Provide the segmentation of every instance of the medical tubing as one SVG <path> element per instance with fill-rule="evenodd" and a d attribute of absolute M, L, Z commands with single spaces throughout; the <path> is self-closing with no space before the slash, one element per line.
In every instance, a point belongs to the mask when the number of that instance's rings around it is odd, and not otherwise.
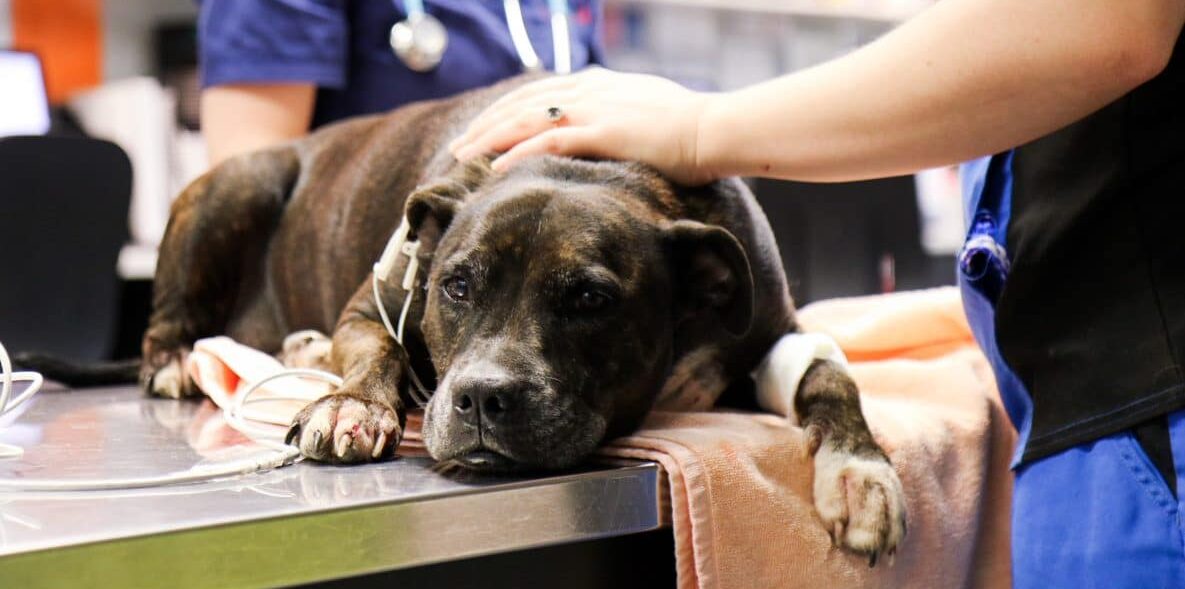
<path fill-rule="evenodd" d="M 39 391 L 43 383 L 43 376 L 36 372 L 14 372 L 10 358 L 5 347 L 0 342 L 0 420 L 28 400 Z M 0 443 L 0 459 L 18 457 L 23 455 L 23 449 L 14 445 Z M 30 382 L 28 387 L 17 397 L 12 398 L 13 382 Z"/>
<path fill-rule="evenodd" d="M 400 314 L 399 327 L 393 326 L 380 293 L 379 278 L 380 267 L 377 263 L 372 274 L 372 291 L 374 300 L 382 321 L 389 335 L 399 344 L 403 346 L 402 336 L 404 324 L 414 295 L 414 288 L 409 290 Z M 407 368 L 409 377 L 414 389 L 409 391 L 410 395 L 417 404 L 422 407 L 426 405 L 430 399 L 432 394 L 422 383 L 409 361 Z"/>
<path fill-rule="evenodd" d="M 313 369 L 294 368 L 275 373 L 257 381 L 241 394 L 236 395 L 230 407 L 224 410 L 224 416 L 229 424 L 237 430 L 256 440 L 261 437 L 265 438 L 276 434 L 273 429 L 257 427 L 249 424 L 242 414 L 243 407 L 248 404 L 283 401 L 295 401 L 309 403 L 316 400 L 307 397 L 274 395 L 264 399 L 249 401 L 250 397 L 267 383 L 278 379 L 292 377 L 307 377 L 321 380 L 328 383 L 336 388 L 340 388 L 344 381 L 337 375 L 324 371 Z"/>
<path fill-rule="evenodd" d="M 248 404 L 281 401 L 312 401 L 306 396 L 271 396 L 265 399 L 250 399 L 264 384 L 281 378 L 296 377 L 319 379 L 339 388 L 343 382 L 339 376 L 323 371 L 311 369 L 288 369 L 263 378 L 235 397 L 234 403 L 223 412 L 228 425 L 244 434 L 254 443 L 275 452 L 265 457 L 246 457 L 223 462 L 213 465 L 198 465 L 188 470 L 147 477 L 108 479 L 0 479 L 0 491 L 45 491 L 54 492 L 119 490 L 196 483 L 274 469 L 300 461 L 300 452 L 298 448 L 280 442 L 276 431 L 249 425 L 242 415 L 243 407 Z M 4 383 L 27 374 L 35 375 L 34 384 L 17 398 L 11 407 L 0 409 L 1 416 L 30 398 L 41 385 L 41 375 L 34 373 L 11 373 L 7 352 L 0 343 L 0 363 L 4 369 Z"/>
<path fill-rule="evenodd" d="M 300 458 L 300 452 L 296 448 L 280 443 L 263 440 L 253 440 L 259 445 L 275 450 L 276 454 L 266 458 L 249 457 L 223 462 L 216 465 L 198 465 L 188 470 L 155 476 L 112 479 L 0 479 L 0 491 L 100 491 L 122 489 L 132 489 L 194 483 L 268 470 L 292 464 Z"/>

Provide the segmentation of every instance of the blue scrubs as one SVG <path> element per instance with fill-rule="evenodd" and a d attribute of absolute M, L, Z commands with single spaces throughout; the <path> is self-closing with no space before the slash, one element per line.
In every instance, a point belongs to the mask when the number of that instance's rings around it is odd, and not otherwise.
<path fill-rule="evenodd" d="M 1004 360 L 996 340 L 995 307 L 1008 275 L 1010 262 L 1006 240 L 1012 208 L 1012 151 L 964 165 L 964 193 L 970 230 L 959 260 L 960 285 L 966 311 L 977 340 L 993 367 L 1008 415 L 1020 434 L 1014 464 L 1015 474 L 1012 522 L 1013 586 L 1019 589 L 1082 588 L 1185 588 L 1185 503 L 1177 499 L 1129 429 L 1037 459 L 1020 462 L 1032 427 L 1033 402 L 1023 383 Z M 1185 492 L 1185 410 L 1168 414 L 1168 426 L 1178 490 Z"/>
<path fill-rule="evenodd" d="M 449 34 L 449 43 L 439 67 L 425 73 L 411 71 L 394 54 L 389 44 L 389 30 L 407 15 L 402 0 L 201 0 L 199 28 L 202 85 L 206 87 L 232 83 L 299 82 L 315 84 L 318 88 L 313 127 L 353 115 L 382 112 L 412 101 L 443 97 L 490 84 L 523 71 L 509 33 L 502 0 L 425 0 L 426 11 L 441 21 Z M 569 0 L 573 70 L 601 62 L 601 8 L 599 0 Z M 549 70 L 554 69 L 553 46 L 547 0 L 522 0 L 523 15 L 534 49 Z"/>

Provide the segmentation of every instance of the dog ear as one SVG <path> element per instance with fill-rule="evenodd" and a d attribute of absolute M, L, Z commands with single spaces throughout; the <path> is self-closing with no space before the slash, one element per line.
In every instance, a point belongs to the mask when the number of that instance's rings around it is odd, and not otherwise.
<path fill-rule="evenodd" d="M 405 216 L 409 225 L 409 239 L 418 240 L 426 251 L 433 251 L 461 205 L 461 198 L 441 193 L 438 184 L 419 189 L 410 196 L 405 205 Z"/>
<path fill-rule="evenodd" d="M 405 204 L 405 216 L 409 224 L 409 238 L 418 240 L 427 251 L 433 251 L 458 210 L 463 206 L 465 199 L 488 179 L 492 172 L 490 165 L 490 158 L 482 157 L 456 166 L 445 176 L 435 181 L 417 188 L 408 198 Z"/>
<path fill-rule="evenodd" d="M 666 246 L 673 264 L 677 300 L 681 301 L 684 315 L 692 315 L 707 311 L 717 315 L 725 329 L 733 335 L 740 336 L 748 332 L 753 316 L 753 277 L 747 256 L 739 241 L 728 231 L 720 227 L 687 220 L 673 222 L 665 231 Z"/>

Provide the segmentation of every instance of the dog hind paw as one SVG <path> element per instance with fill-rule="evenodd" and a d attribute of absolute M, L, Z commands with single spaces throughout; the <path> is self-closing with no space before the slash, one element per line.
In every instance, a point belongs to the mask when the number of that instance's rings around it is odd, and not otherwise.
<path fill-rule="evenodd" d="M 295 444 L 306 458 L 324 462 L 339 463 L 355 463 L 372 461 L 392 457 L 402 435 L 398 416 L 392 407 L 386 403 L 367 400 L 347 394 L 338 393 L 324 397 L 310 404 L 297 414 L 287 435 L 286 442 Z"/>
<path fill-rule="evenodd" d="M 881 455 L 858 455 L 827 447 L 825 443 L 814 456 L 814 504 L 835 545 L 868 556 L 870 567 L 875 565 L 882 556 L 888 556 L 891 561 L 906 533 L 906 507 L 903 486 L 891 463 Z"/>
<path fill-rule="evenodd" d="M 186 371 L 185 366 L 187 352 L 179 351 L 168 354 L 162 354 L 156 362 L 144 365 L 141 370 L 141 380 L 146 391 L 151 395 L 174 399 L 179 399 L 196 395 L 198 391 Z"/>

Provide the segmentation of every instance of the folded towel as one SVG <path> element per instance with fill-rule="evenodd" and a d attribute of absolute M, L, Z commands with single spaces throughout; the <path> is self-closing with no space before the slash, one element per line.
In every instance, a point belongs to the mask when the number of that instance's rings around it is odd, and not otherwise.
<path fill-rule="evenodd" d="M 1014 436 L 998 399 L 989 366 L 974 345 L 955 288 L 934 290 L 821 302 L 799 311 L 803 328 L 833 336 L 851 362 L 849 370 L 861 389 L 864 412 L 877 440 L 889 454 L 904 484 L 909 512 L 909 532 L 892 566 L 867 567 L 867 560 L 833 547 L 812 506 L 812 461 L 806 454 L 802 431 L 780 416 L 729 411 L 653 412 L 635 434 L 612 441 L 599 451 L 602 455 L 659 461 L 667 473 L 680 588 L 831 587 L 1009 587 L 1009 522 L 1011 475 L 1008 467 Z M 222 406 L 247 382 L 252 382 L 280 368 L 272 358 L 222 337 L 197 343 L 188 368 L 200 387 Z M 298 409 L 266 402 L 252 417 L 285 424 Z M 418 414 L 409 415 L 402 452 L 421 453 Z M 269 388 L 290 393 L 295 381 L 272 382 Z"/>
<path fill-rule="evenodd" d="M 236 342 L 228 337 L 220 336 L 197 340 L 187 360 L 186 370 L 197 386 L 221 408 L 226 411 L 233 406 L 236 398 L 253 384 L 286 368 L 272 356 Z M 265 384 L 252 396 L 251 403 L 242 408 L 242 418 L 287 427 L 297 412 L 310 402 L 333 391 L 332 387 L 326 382 L 302 378 L 278 378 Z M 305 400 L 277 399 L 281 397 L 299 397 Z"/>
<path fill-rule="evenodd" d="M 812 462 L 806 455 L 802 431 L 781 417 L 721 411 L 693 413 L 653 412 L 635 434 L 611 442 L 601 451 L 607 455 L 654 460 L 662 464 L 669 478 L 680 588 L 825 587 L 1010 587 L 1009 526 L 1011 475 L 1008 467 L 1014 436 L 1000 404 L 989 367 L 974 344 L 954 288 L 820 302 L 800 311 L 799 318 L 805 330 L 826 333 L 837 340 L 850 362 L 849 370 L 861 389 L 863 410 L 876 438 L 890 456 L 908 495 L 909 532 L 892 566 L 867 567 L 867 560 L 835 549 L 812 504 Z"/>

